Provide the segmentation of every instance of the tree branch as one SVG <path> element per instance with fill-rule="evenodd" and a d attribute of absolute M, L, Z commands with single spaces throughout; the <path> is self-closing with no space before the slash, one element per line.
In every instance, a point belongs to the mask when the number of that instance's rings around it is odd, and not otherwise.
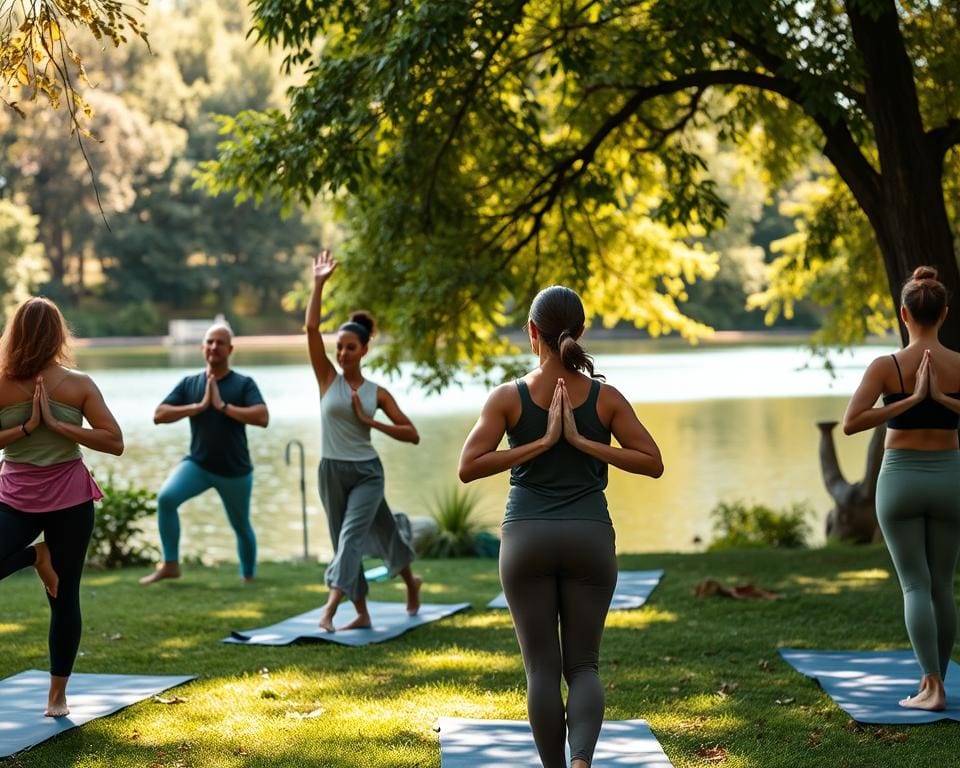
<path fill-rule="evenodd" d="M 944 155 L 950 149 L 960 143 L 960 118 L 956 117 L 952 117 L 945 124 L 927 132 L 926 137 L 928 141 L 937 153 Z"/>

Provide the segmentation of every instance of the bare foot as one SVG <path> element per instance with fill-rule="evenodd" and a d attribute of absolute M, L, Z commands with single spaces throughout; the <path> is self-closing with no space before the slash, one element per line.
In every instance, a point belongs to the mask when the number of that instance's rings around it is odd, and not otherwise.
<path fill-rule="evenodd" d="M 49 717 L 62 717 L 68 715 L 70 711 L 66 699 L 66 688 L 68 677 L 50 675 L 50 686 L 48 694 L 48 705 L 44 712 L 44 716 Z"/>
<path fill-rule="evenodd" d="M 242 583 L 245 585 L 253 584 L 255 581 L 254 577 L 250 576 L 251 577 L 242 577 Z"/>
<path fill-rule="evenodd" d="M 324 613 L 319 622 L 319 627 L 329 633 L 334 633 L 336 629 L 333 623 L 333 615 L 328 613 Z"/>
<path fill-rule="evenodd" d="M 589 768 L 589 764 L 585 760 L 581 759 L 574 759 L 571 763 L 571 768 Z"/>
<path fill-rule="evenodd" d="M 58 590 L 59 578 L 53 568 L 49 548 L 45 542 L 39 542 L 34 545 L 36 556 L 34 566 L 47 592 L 51 597 L 56 598 Z"/>
<path fill-rule="evenodd" d="M 149 585 L 167 579 L 175 579 L 181 577 L 181 570 L 178 562 L 164 562 L 152 573 L 147 576 L 141 578 L 138 582 L 142 585 Z"/>
<path fill-rule="evenodd" d="M 412 616 L 417 614 L 421 605 L 420 600 L 420 592 L 423 581 L 421 577 L 414 576 L 412 580 L 412 586 L 408 585 L 406 607 L 407 613 Z"/>
<path fill-rule="evenodd" d="M 899 701 L 900 707 L 934 711 L 941 711 L 946 709 L 946 700 L 944 692 L 931 688 L 921 691 L 914 696 L 908 697 Z"/>
<path fill-rule="evenodd" d="M 339 628 L 342 631 L 356 629 L 366 629 L 371 628 L 372 625 L 370 617 L 368 613 L 364 612 L 365 613 L 359 613 L 355 619 Z"/>

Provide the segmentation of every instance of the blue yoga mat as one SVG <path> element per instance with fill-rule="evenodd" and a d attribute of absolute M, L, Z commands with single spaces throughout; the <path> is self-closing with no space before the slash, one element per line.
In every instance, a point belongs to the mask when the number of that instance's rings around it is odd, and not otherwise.
<path fill-rule="evenodd" d="M 939 713 L 900 707 L 898 701 L 916 693 L 922 673 L 912 651 L 817 651 L 790 649 L 780 649 L 780 655 L 799 672 L 817 681 L 834 702 L 855 720 L 862 723 L 895 725 L 929 723 L 944 720 L 960 720 L 960 667 L 951 660 L 946 680 L 947 709 Z"/>
<path fill-rule="evenodd" d="M 328 633 L 319 628 L 318 623 L 323 611 L 321 607 L 266 627 L 233 633 L 221 642 L 251 645 L 265 645 L 278 646 L 287 645 L 299 640 L 318 640 L 353 646 L 360 646 L 390 640 L 418 626 L 447 617 L 470 607 L 470 603 L 446 604 L 422 604 L 417 615 L 408 616 L 404 604 L 368 601 L 367 605 L 373 626 L 368 629 L 357 629 Z M 350 604 L 345 604 L 338 613 L 337 618 L 341 624 L 348 622 L 353 614 Z"/>
<path fill-rule="evenodd" d="M 44 741 L 58 734 L 146 699 L 168 689 L 191 680 L 196 676 L 166 676 L 76 673 L 70 676 L 66 697 L 71 711 L 66 717 L 54 718 L 43 717 L 50 679 L 49 673 L 36 670 L 29 670 L 0 681 L 0 758 L 7 757 Z"/>
<path fill-rule="evenodd" d="M 542 768 L 529 725 L 524 721 L 439 718 L 441 757 L 441 768 L 476 768 L 480 766 L 509 766 L 513 768 Z M 602 768 L 621 766 L 635 768 L 672 768 L 672 765 L 645 720 L 628 720 L 624 721 L 604 721 L 592 764 Z"/>
<path fill-rule="evenodd" d="M 618 580 L 609 610 L 622 610 L 639 608 L 644 605 L 664 574 L 664 570 L 637 571 L 619 571 Z M 502 592 L 487 605 L 488 608 L 508 608 L 504 594 Z"/>

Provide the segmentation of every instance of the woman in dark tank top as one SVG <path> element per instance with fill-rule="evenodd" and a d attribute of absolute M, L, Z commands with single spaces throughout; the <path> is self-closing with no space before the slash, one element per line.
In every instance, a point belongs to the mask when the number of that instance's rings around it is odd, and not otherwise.
<path fill-rule="evenodd" d="M 900 314 L 909 334 L 909 344 L 894 355 L 885 355 L 872 361 L 849 404 L 843 421 L 846 435 L 887 424 L 884 456 L 876 491 L 876 514 L 902 588 L 906 629 L 922 672 L 918 693 L 900 700 L 902 707 L 941 711 L 947 706 L 943 682 L 956 636 L 957 615 L 952 583 L 960 548 L 960 455 L 957 430 L 960 411 L 960 354 L 945 347 L 937 336 L 947 314 L 946 290 L 932 267 L 918 267 L 902 289 Z M 881 395 L 883 406 L 874 407 Z"/>
<path fill-rule="evenodd" d="M 569 287 L 553 286 L 540 292 L 531 305 L 528 324 L 531 347 L 539 359 L 539 366 L 518 381 L 502 385 L 491 393 L 477 422 L 466 441 L 460 457 L 459 476 L 464 483 L 510 469 L 510 489 L 502 530 L 500 577 L 511 612 L 526 671 L 529 721 L 544 768 L 566 768 L 564 741 L 569 740 L 573 768 L 589 767 L 604 715 L 604 690 L 598 675 L 599 651 L 604 623 L 617 578 L 614 534 L 604 495 L 609 464 L 629 472 L 658 477 L 664 472 L 659 449 L 624 397 L 594 374 L 593 362 L 577 342 L 583 332 L 585 316 L 580 298 Z M 560 687 L 561 674 L 568 684 L 566 712 Z M 509 449 L 497 450 L 504 434 L 508 437 Z M 612 435 L 621 447 L 610 446 Z"/>

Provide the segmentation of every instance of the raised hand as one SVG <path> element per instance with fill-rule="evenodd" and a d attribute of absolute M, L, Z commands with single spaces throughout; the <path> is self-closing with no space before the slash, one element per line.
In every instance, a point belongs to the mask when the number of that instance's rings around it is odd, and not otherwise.
<path fill-rule="evenodd" d="M 313 261 L 313 274 L 315 281 L 320 284 L 324 283 L 332 275 L 339 263 L 332 258 L 332 252 L 328 249 L 322 249 L 319 254 L 314 256 Z"/>
<path fill-rule="evenodd" d="M 575 446 L 580 437 L 577 427 L 569 395 L 565 387 L 565 380 L 559 379 L 562 394 L 563 414 L 563 434 L 568 443 Z"/>
<path fill-rule="evenodd" d="M 548 413 L 547 425 L 544 439 L 548 448 L 557 443 L 563 431 L 563 418 L 562 379 L 558 379 Z"/>

